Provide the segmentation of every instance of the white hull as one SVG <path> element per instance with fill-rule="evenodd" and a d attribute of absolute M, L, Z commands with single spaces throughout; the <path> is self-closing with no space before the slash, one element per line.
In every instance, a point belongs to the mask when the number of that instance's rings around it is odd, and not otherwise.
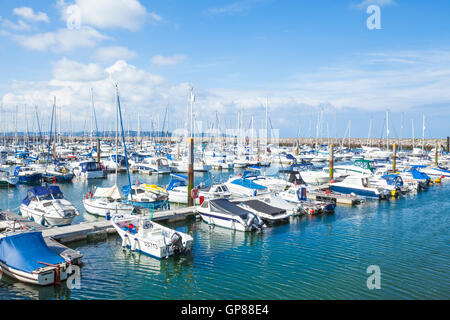
<path fill-rule="evenodd" d="M 113 215 L 122 214 L 120 215 L 130 214 L 132 213 L 134 209 L 132 206 L 121 204 L 118 205 L 113 203 L 112 205 L 108 206 L 103 206 L 94 200 L 86 199 L 84 199 L 83 202 L 85 208 L 88 213 L 93 214 L 99 216 L 106 217 L 106 216 L 108 212 L 111 216 Z"/>
<path fill-rule="evenodd" d="M 33 219 L 35 222 L 43 225 L 52 226 L 59 226 L 70 225 L 75 217 L 76 216 L 66 217 L 53 217 L 46 215 L 42 212 L 38 212 L 30 209 L 23 205 L 22 204 L 19 208 L 22 215 L 22 216 Z"/>
<path fill-rule="evenodd" d="M 153 229 L 147 230 L 147 236 L 144 236 L 138 232 L 134 234 L 124 230 L 113 219 L 112 224 L 122 239 L 122 247 L 128 247 L 133 251 L 139 251 L 156 258 L 161 259 L 166 258 L 175 254 L 173 247 L 170 245 L 170 240 L 164 240 L 163 237 L 170 237 L 174 231 L 168 228 L 159 225 L 153 222 Z M 192 250 L 193 242 L 192 237 L 191 240 L 187 240 L 185 243 L 185 252 L 189 252 Z"/>
<path fill-rule="evenodd" d="M 0 271 L 11 278 L 18 280 L 22 282 L 28 283 L 36 285 L 45 286 L 54 284 L 56 279 L 56 272 L 55 268 L 51 267 L 44 267 L 42 271 L 40 272 L 27 273 L 10 267 L 0 261 Z M 60 281 L 66 280 L 68 275 L 66 269 L 60 267 Z"/>
<path fill-rule="evenodd" d="M 244 232 L 249 231 L 249 229 L 241 223 L 239 221 L 233 220 L 225 220 L 205 214 L 202 214 L 200 211 L 199 213 L 203 221 L 210 225 L 212 225 L 226 228 L 230 229 Z"/>

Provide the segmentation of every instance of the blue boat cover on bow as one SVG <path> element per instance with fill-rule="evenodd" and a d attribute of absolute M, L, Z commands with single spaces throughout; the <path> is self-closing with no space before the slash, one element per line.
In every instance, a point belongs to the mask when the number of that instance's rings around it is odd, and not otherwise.
<path fill-rule="evenodd" d="M 27 192 L 27 197 L 21 202 L 27 206 L 28 206 L 32 198 L 36 197 L 36 196 L 40 197 L 52 194 L 55 196 L 58 195 L 62 195 L 62 191 L 60 190 L 59 186 L 47 186 L 49 187 L 41 186 L 36 186 L 32 188 L 30 188 Z"/>
<path fill-rule="evenodd" d="M 25 232 L 27 233 L 16 234 L 4 238 L 0 238 L 0 261 L 5 264 L 15 269 L 30 273 L 33 271 L 46 266 L 38 262 L 43 262 L 49 264 L 57 264 L 65 262 L 63 258 L 54 252 L 48 247 L 43 238 L 41 232 Z"/>

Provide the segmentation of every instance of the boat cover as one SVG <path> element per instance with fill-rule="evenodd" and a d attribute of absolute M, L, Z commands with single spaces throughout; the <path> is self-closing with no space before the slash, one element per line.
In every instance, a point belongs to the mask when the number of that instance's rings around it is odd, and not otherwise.
<path fill-rule="evenodd" d="M 40 268 L 46 266 L 38 262 L 43 262 L 49 264 L 57 264 L 65 262 L 63 258 L 54 252 L 46 245 L 41 232 L 27 232 L 0 238 L 0 261 L 5 264 L 15 269 L 29 273 Z"/>
<path fill-rule="evenodd" d="M 241 201 L 236 203 L 241 203 L 248 206 L 254 210 L 263 213 L 273 216 L 286 213 L 286 210 L 268 205 L 267 203 L 257 200 L 249 200 L 245 201 Z"/>
<path fill-rule="evenodd" d="M 267 188 L 258 184 L 257 184 L 250 180 L 241 178 L 239 178 L 232 181 L 231 182 L 231 183 L 242 186 L 249 189 L 258 190 L 262 190 Z"/>
<path fill-rule="evenodd" d="M 28 206 L 32 198 L 36 197 L 37 196 L 42 196 L 49 195 L 50 193 L 54 195 L 58 195 L 63 194 L 59 187 L 60 186 L 47 186 L 49 187 L 41 186 L 36 186 L 34 187 L 29 189 L 27 193 L 27 197 L 21 202 L 27 206 Z"/>
<path fill-rule="evenodd" d="M 209 201 L 210 205 L 211 211 L 218 212 L 226 213 L 232 215 L 239 216 L 244 219 L 247 217 L 250 212 L 244 209 L 239 207 L 233 203 L 226 199 L 215 199 Z"/>
<path fill-rule="evenodd" d="M 97 187 L 95 191 L 94 196 L 95 197 L 111 198 L 115 200 L 121 199 L 122 197 L 119 189 L 117 185 L 112 186 L 114 187 L 107 188 L 103 188 Z"/>
<path fill-rule="evenodd" d="M 411 173 L 414 179 L 416 179 L 423 180 L 421 179 L 427 180 L 431 180 L 431 178 L 426 174 L 415 169 L 411 169 L 413 170 L 406 171 Z"/>

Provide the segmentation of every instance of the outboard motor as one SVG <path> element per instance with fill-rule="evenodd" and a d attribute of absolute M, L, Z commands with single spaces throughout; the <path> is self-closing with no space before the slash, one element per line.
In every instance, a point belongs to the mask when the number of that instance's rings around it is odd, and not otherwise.
<path fill-rule="evenodd" d="M 172 235 L 171 240 L 171 245 L 173 249 L 174 254 L 178 254 L 179 253 L 184 252 L 185 248 L 184 248 L 181 235 L 178 233 L 176 232 Z"/>
<path fill-rule="evenodd" d="M 248 214 L 246 223 L 248 227 L 249 226 L 252 226 L 255 218 L 257 217 L 253 214 Z"/>
<path fill-rule="evenodd" d="M 246 222 L 249 227 L 250 227 L 252 231 L 261 231 L 264 224 L 260 218 L 255 214 L 249 214 Z"/>

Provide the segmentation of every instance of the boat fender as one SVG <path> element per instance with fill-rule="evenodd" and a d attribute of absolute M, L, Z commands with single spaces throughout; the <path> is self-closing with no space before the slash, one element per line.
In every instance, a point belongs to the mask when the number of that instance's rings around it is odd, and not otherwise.
<path fill-rule="evenodd" d="M 132 239 L 134 240 L 131 250 L 134 251 L 135 251 L 138 243 L 137 238 Z"/>
<path fill-rule="evenodd" d="M 128 237 L 127 234 L 125 234 L 123 239 L 122 242 L 122 247 L 126 247 L 128 241 Z"/>

